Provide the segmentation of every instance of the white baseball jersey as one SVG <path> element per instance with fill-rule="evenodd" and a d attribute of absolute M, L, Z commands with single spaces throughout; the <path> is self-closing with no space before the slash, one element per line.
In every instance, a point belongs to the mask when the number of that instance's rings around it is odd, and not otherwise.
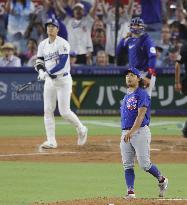
<path fill-rule="evenodd" d="M 71 46 L 71 50 L 76 52 L 79 55 L 85 54 L 93 51 L 93 45 L 91 37 L 91 29 L 94 21 L 92 17 L 90 15 L 86 15 L 88 16 L 82 18 L 81 20 L 77 20 L 73 18 L 67 18 L 65 19 L 66 27 L 68 31 L 68 40 Z"/>
<path fill-rule="evenodd" d="M 69 43 L 64 39 L 58 36 L 57 36 L 54 42 L 50 43 L 48 38 L 44 40 L 39 44 L 38 49 L 37 57 L 42 57 L 44 58 L 45 66 L 46 70 L 50 73 L 51 70 L 58 64 L 59 64 L 59 56 L 63 54 L 68 54 L 68 58 L 66 62 L 64 67 L 63 67 L 59 70 L 56 72 L 52 74 L 57 75 L 64 73 L 70 73 L 70 56 L 69 58 L 70 47 Z"/>

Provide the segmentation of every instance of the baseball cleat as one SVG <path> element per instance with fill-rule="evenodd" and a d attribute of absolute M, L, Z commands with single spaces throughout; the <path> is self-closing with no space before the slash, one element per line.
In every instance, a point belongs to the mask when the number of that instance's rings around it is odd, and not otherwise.
<path fill-rule="evenodd" d="M 130 190 L 129 190 L 127 194 L 124 198 L 125 199 L 132 199 L 136 198 L 134 191 Z"/>
<path fill-rule="evenodd" d="M 57 144 L 55 142 L 54 144 L 50 143 L 47 141 L 44 142 L 44 143 L 40 145 L 40 148 L 45 149 L 53 149 L 57 148 Z"/>
<path fill-rule="evenodd" d="M 84 145 L 85 144 L 87 140 L 87 136 L 88 128 L 84 126 L 80 128 L 78 128 L 76 129 L 78 134 L 78 138 L 77 145 Z"/>
<path fill-rule="evenodd" d="M 159 197 L 164 197 L 164 195 L 168 187 L 168 179 L 166 178 L 165 177 L 164 182 L 158 184 L 160 190 L 159 191 Z"/>

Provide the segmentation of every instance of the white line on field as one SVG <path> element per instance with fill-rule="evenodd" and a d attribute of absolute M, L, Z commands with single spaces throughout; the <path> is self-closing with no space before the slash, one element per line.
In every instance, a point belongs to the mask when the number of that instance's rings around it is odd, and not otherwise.
<path fill-rule="evenodd" d="M 70 155 L 74 154 L 75 155 L 85 153 L 83 152 L 47 152 L 47 150 L 44 150 L 40 152 L 28 153 L 21 153 L 5 154 L 0 154 L 0 157 L 13 157 L 28 156 L 32 156 L 47 155 Z M 101 153 L 108 154 L 106 153 L 111 154 L 117 154 L 120 152 L 103 152 Z M 151 149 L 151 151 L 160 151 L 160 149 Z M 92 152 L 87 151 L 86 153 L 88 154 L 89 153 L 94 153 Z M 96 153 L 98 153 L 97 151 Z"/>
<path fill-rule="evenodd" d="M 93 125 L 101 126 L 110 127 L 119 128 L 121 127 L 120 122 L 106 121 L 86 120 L 81 122 L 84 122 L 82 123 Z M 150 127 L 153 127 L 167 125 L 178 125 L 180 124 L 182 128 L 183 125 L 184 124 L 179 121 L 163 121 L 161 122 L 152 122 L 150 125 Z M 60 124 L 64 125 L 68 124 L 67 122 L 59 121 L 56 123 L 59 124 L 60 126 Z"/>
<path fill-rule="evenodd" d="M 24 153 L 20 154 L 22 153 L 7 154 L 1 154 L 0 157 L 10 157 L 25 156 L 30 156 L 45 155 L 60 155 L 73 154 L 77 154 L 77 152 L 54 152 L 52 153 L 45 151 L 41 152 L 39 152 L 35 153 L 37 152 L 33 153 Z"/>
<path fill-rule="evenodd" d="M 164 199 L 156 199 L 159 200 L 163 201 L 161 200 L 166 201 L 187 201 L 187 199 L 178 198 L 174 198 L 168 199 L 170 198 L 166 198 Z"/>

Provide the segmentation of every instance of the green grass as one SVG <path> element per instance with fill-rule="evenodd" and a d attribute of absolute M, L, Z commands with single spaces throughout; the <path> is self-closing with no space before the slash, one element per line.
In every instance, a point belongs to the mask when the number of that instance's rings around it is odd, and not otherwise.
<path fill-rule="evenodd" d="M 1 129 L 0 137 L 36 137 L 45 135 L 45 131 L 43 121 L 43 117 L 39 116 L 39 117 L 30 116 L 26 117 L 18 117 L 0 116 L 0 131 Z M 103 117 L 97 116 L 99 117 L 81 117 L 84 123 L 89 129 L 89 136 L 95 136 L 99 135 L 104 136 L 110 135 L 111 136 L 119 136 L 121 131 L 120 130 L 120 117 Z M 187 120 L 187 118 L 181 117 L 152 117 L 151 123 L 151 127 L 152 135 L 171 135 L 169 136 L 177 135 L 181 135 L 182 124 Z M 75 136 L 75 131 L 70 124 L 66 124 L 62 118 L 56 116 L 56 130 L 57 136 Z"/>
<path fill-rule="evenodd" d="M 74 199 L 100 197 L 100 196 L 115 197 L 120 197 L 124 195 L 125 191 L 122 166 L 119 164 L 104 164 L 82 163 L 33 163 L 11 162 L 0 162 L 0 205 L 27 205 L 33 202 L 45 202 Z M 1 116 L 0 119 L 0 137 L 33 137 L 44 136 L 45 134 L 43 122 L 43 117 L 17 117 Z M 187 180 L 187 165 L 185 164 L 170 165 L 166 164 L 158 165 L 169 178 L 169 188 L 167 197 L 172 198 L 186 198 L 187 188 L 185 184 Z M 118 137 L 120 136 L 120 117 L 81 117 L 81 119 L 89 129 L 89 135 L 94 136 L 99 135 L 104 136 L 108 135 Z M 178 117 L 153 117 L 151 127 L 152 135 L 166 135 L 168 136 L 181 135 L 181 129 L 183 124 L 187 119 Z M 148 174 L 136 167 L 136 193 L 138 197 L 145 197 L 152 198 L 157 196 L 157 182 Z M 70 124 L 65 124 L 61 117 L 56 117 L 56 130 L 57 136 L 75 136 L 75 131 Z"/>
<path fill-rule="evenodd" d="M 8 162 L 0 162 L 0 180 L 1 184 L 0 189 L 0 205 L 27 205 L 33 202 L 49 202 L 63 200 L 86 198 L 101 197 L 105 196 L 110 197 L 122 197 L 125 193 L 126 188 L 124 187 L 123 170 L 121 164 L 104 164 L 82 163 L 76 163 L 72 164 L 64 163 L 30 163 Z M 186 181 L 187 165 L 183 164 L 171 165 L 167 164 L 163 164 L 158 166 L 169 179 L 169 189 L 167 195 L 168 198 L 185 198 L 187 191 Z M 152 176 L 137 167 L 135 168 L 136 175 L 136 181 L 135 186 L 137 197 L 141 197 L 152 198 L 157 197 L 158 193 L 157 182 Z"/>

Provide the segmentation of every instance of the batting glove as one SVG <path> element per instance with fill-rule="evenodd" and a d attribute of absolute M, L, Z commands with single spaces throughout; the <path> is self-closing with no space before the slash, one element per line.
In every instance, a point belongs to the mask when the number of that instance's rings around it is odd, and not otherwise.
<path fill-rule="evenodd" d="M 48 75 L 48 73 L 47 72 L 42 70 L 41 68 L 39 71 L 38 80 L 40 81 L 44 81 Z"/>

